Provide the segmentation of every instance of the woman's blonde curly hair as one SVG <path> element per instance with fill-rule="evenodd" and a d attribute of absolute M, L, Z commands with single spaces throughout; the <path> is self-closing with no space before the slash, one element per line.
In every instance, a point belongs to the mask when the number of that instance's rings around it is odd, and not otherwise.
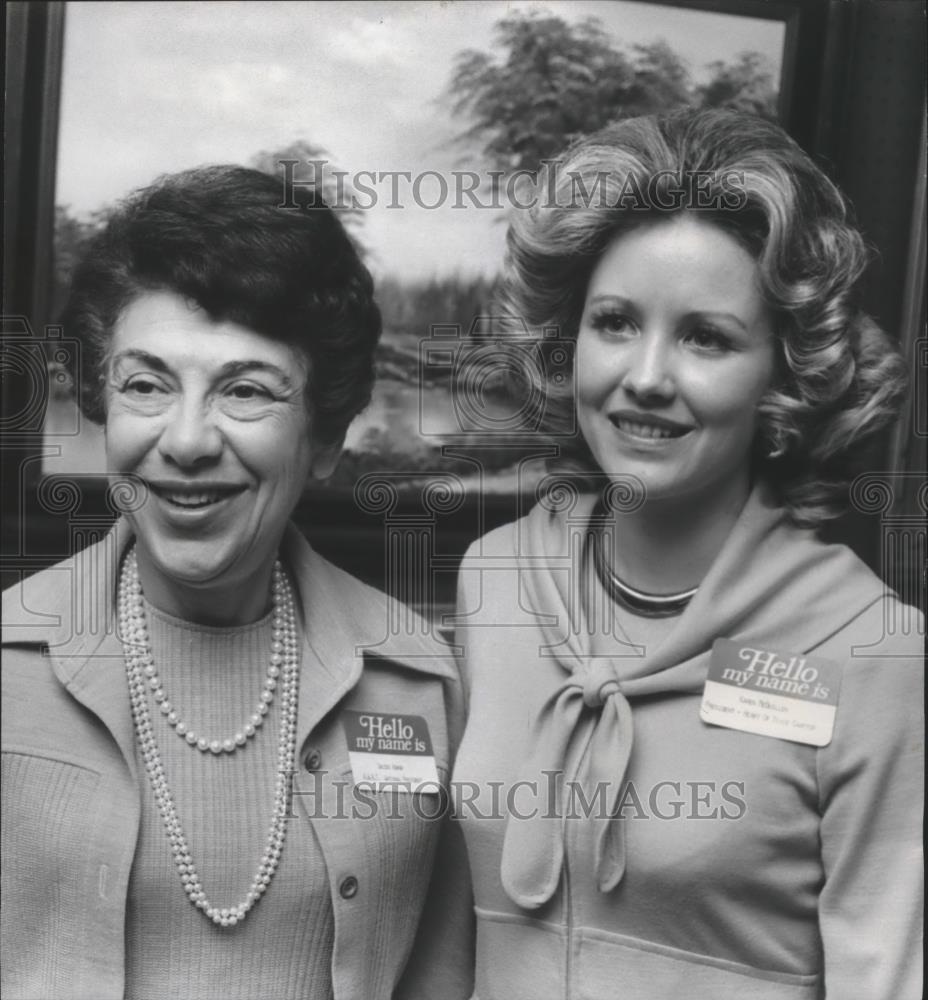
<path fill-rule="evenodd" d="M 779 350 L 778 378 L 760 403 L 754 473 L 772 485 L 794 524 L 813 528 L 847 509 L 849 484 L 868 461 L 867 447 L 897 416 L 907 385 L 905 364 L 888 336 L 856 305 L 855 292 L 869 255 L 839 190 L 778 125 L 742 112 L 712 110 L 628 119 L 575 144 L 561 160 L 547 163 L 537 181 L 533 206 L 512 212 L 500 306 L 530 331 L 546 330 L 549 336 L 537 338 L 539 364 L 514 364 L 509 386 L 518 397 L 545 392 L 544 428 L 559 444 L 558 466 L 598 472 L 593 456 L 575 428 L 575 403 L 570 379 L 550 379 L 549 353 L 576 339 L 590 273 L 608 244 L 619 234 L 675 212 L 697 212 L 737 240 L 756 258 L 762 292 L 775 320 Z"/>

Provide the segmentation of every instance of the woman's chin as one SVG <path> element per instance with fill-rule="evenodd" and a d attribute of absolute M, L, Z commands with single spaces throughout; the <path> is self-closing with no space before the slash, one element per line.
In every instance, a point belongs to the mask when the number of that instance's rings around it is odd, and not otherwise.
<path fill-rule="evenodd" d="M 156 578 L 158 586 L 171 590 L 189 590 L 208 591 L 212 589 L 219 591 L 234 587 L 248 588 L 251 578 L 257 584 L 258 568 L 249 573 L 245 567 L 241 553 L 205 551 L 203 545 L 185 545 L 179 548 L 174 546 L 170 552 L 140 552 L 140 571 L 144 587 L 146 576 Z"/>

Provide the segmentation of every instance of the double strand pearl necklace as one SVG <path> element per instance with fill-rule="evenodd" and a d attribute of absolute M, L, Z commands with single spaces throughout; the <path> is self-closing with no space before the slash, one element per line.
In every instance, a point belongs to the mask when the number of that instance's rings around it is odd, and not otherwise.
<path fill-rule="evenodd" d="M 224 739 L 211 739 L 199 735 L 183 721 L 165 693 L 154 662 L 150 658 L 143 670 L 154 699 L 169 725 L 190 745 L 205 753 L 209 751 L 217 755 L 221 753 L 233 753 L 256 734 L 271 706 L 283 662 L 283 645 L 280 637 L 275 636 L 272 640 L 268 668 L 259 700 L 249 719 L 233 737 Z"/>
<path fill-rule="evenodd" d="M 266 844 L 257 872 L 244 901 L 228 908 L 219 908 L 210 903 L 202 887 L 183 832 L 166 778 L 151 721 L 147 689 L 153 690 L 155 699 L 161 689 L 155 673 L 146 672 L 153 662 L 134 547 L 124 559 L 120 581 L 118 603 L 119 627 L 124 649 L 132 714 L 139 746 L 182 884 L 189 901 L 220 927 L 234 926 L 243 919 L 267 889 L 278 866 L 284 842 L 289 801 L 289 781 L 294 769 L 297 712 L 298 678 L 297 632 L 292 588 L 279 562 L 275 562 L 272 581 L 274 643 L 280 646 L 281 715 L 273 812 Z"/>

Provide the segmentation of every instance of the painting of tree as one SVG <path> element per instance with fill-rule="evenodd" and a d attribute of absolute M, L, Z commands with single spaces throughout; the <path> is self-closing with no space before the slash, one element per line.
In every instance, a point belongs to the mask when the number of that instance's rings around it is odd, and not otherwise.
<path fill-rule="evenodd" d="M 470 117 L 474 123 L 461 134 L 462 143 L 482 140 L 484 153 L 496 167 L 507 170 L 534 169 L 542 159 L 558 155 L 571 140 L 590 133 L 617 118 L 654 111 L 659 103 L 687 101 L 689 74 L 668 46 L 660 44 L 637 50 L 631 58 L 615 47 L 596 19 L 589 18 L 572 25 L 558 17 L 533 11 L 512 13 L 496 23 L 496 47 L 503 56 L 469 49 L 459 53 L 448 90 L 454 113 Z M 655 91 L 648 88 L 655 80 L 660 81 Z"/>
<path fill-rule="evenodd" d="M 777 97 L 772 66 L 757 52 L 740 53 L 731 64 L 720 60 L 708 66 L 711 76 L 707 83 L 695 85 L 686 62 L 662 39 L 625 50 L 606 33 L 597 19 L 589 18 L 572 24 L 547 12 L 515 11 L 496 22 L 493 52 L 466 49 L 458 53 L 446 94 L 454 113 L 470 120 L 457 139 L 463 148 L 471 148 L 476 140 L 492 167 L 508 171 L 535 170 L 544 159 L 559 155 L 571 142 L 620 119 L 683 107 L 736 107 L 775 118 Z"/>

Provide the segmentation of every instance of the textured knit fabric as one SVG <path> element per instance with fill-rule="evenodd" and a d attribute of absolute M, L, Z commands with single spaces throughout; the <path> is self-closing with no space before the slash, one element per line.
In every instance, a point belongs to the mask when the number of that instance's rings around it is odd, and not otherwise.
<path fill-rule="evenodd" d="M 913 1000 L 921 995 L 922 623 L 917 612 L 899 605 L 849 552 L 793 529 L 755 492 L 694 599 L 662 643 L 638 656 L 631 637 L 585 619 L 570 582 L 582 565 L 574 558 L 594 501 L 585 497 L 569 515 L 538 509 L 475 543 L 462 564 L 458 635 L 470 688 L 470 714 L 454 780 L 479 791 L 463 814 L 478 913 L 477 996 L 482 1000 L 654 998 L 796 1000 Z M 842 680 L 833 739 L 824 749 L 703 723 L 698 712 L 712 643 L 717 638 L 822 657 L 840 665 Z M 604 809 L 566 808 L 555 774 L 574 780 L 587 799 L 604 792 Z M 587 610 L 608 604 L 595 579 Z"/>
<path fill-rule="evenodd" d="M 283 855 L 270 889 L 237 928 L 218 928 L 191 905 L 182 888 L 153 794 L 147 786 L 142 791 L 142 813 L 139 840 L 129 885 L 126 927 L 126 1000 L 160 1000 L 166 995 L 202 1000 L 221 995 L 229 1000 L 250 1000 L 264 996 L 328 1000 L 332 993 L 331 957 L 334 940 L 334 922 L 324 859 L 310 824 L 289 821 Z M 218 906 L 235 905 L 244 898 L 266 845 L 274 798 L 281 702 L 277 697 L 256 736 L 231 755 L 203 753 L 180 739 L 151 701 L 153 728 L 177 811 L 207 896 Z M 222 738 L 232 736 L 254 712 L 266 673 L 272 635 L 271 616 L 240 628 L 210 628 L 191 625 L 146 606 L 152 653 L 165 691 L 185 722 L 198 733 Z"/>
<path fill-rule="evenodd" d="M 292 826 L 272 890 L 244 922 L 270 920 L 271 898 L 284 879 L 301 882 L 297 894 L 325 872 L 335 931 L 329 958 L 335 1000 L 386 1000 L 390 997 L 459 1000 L 470 995 L 473 976 L 471 903 L 460 831 L 436 818 L 435 795 L 379 795 L 359 813 L 351 810 L 353 784 L 343 713 L 417 714 L 428 727 L 439 777 L 447 781 L 463 723 L 463 696 L 456 666 L 420 623 L 415 631 L 390 626 L 413 620 L 410 612 L 321 559 L 292 528 L 281 549 L 296 584 L 302 651 Z M 122 522 L 101 543 L 3 593 L 3 766 L 2 997 L 12 1000 L 121 1000 L 126 994 L 126 938 L 130 876 L 138 854 L 145 776 L 139 773 L 122 649 L 114 628 L 117 569 L 131 535 Z M 322 929 L 296 923 L 291 933 L 311 937 Z M 260 997 L 303 997 L 296 983 L 292 994 L 261 990 Z M 220 867 L 204 854 L 204 883 Z M 212 994 L 204 983 L 201 996 L 228 997 L 224 982 Z M 238 899 L 240 874 L 229 877 Z M 170 892 L 180 880 L 170 872 Z"/>

